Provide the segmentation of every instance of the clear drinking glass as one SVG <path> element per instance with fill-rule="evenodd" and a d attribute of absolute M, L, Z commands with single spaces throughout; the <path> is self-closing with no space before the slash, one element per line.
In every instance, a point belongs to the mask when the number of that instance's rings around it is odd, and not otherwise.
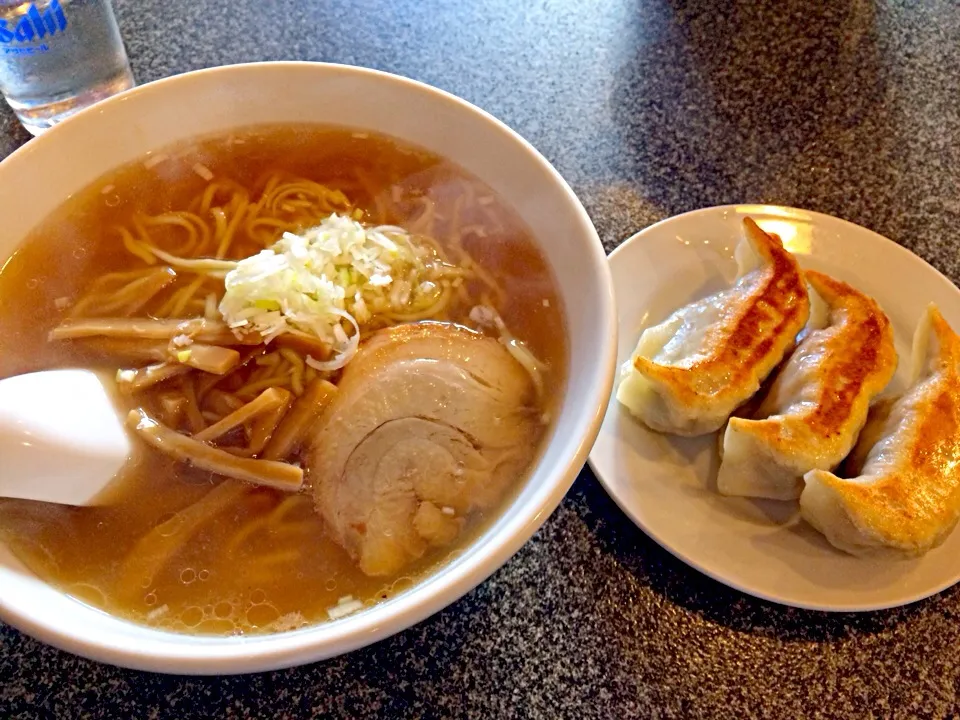
<path fill-rule="evenodd" d="M 120 34 L 109 0 L 0 0 L 0 91 L 27 130 L 36 136 L 71 114 L 95 102 L 133 86 L 134 81 Z"/>

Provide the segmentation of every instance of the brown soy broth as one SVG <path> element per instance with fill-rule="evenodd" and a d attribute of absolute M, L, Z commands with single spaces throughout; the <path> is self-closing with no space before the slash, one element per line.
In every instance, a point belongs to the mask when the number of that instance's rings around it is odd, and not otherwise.
<path fill-rule="evenodd" d="M 129 223 L 131 216 L 185 208 L 208 184 L 195 167 L 252 188 L 267 173 L 278 169 L 342 190 L 370 223 L 406 225 L 416 211 L 417 196 L 433 198 L 439 219 L 435 236 L 442 246 L 449 231 L 473 228 L 462 240 L 466 249 L 506 292 L 500 311 L 511 332 L 548 364 L 546 412 L 559 402 L 565 382 L 566 351 L 562 312 L 550 273 L 527 228 L 502 198 L 460 168 L 436 156 L 385 137 L 336 128 L 306 125 L 256 128 L 164 150 L 103 177 L 66 202 L 26 239 L 0 272 L 0 377 L 49 368 L 97 364 L 73 344 L 48 342 L 47 335 L 89 284 L 103 273 L 139 267 L 112 228 Z M 281 522 L 265 523 L 288 496 L 268 489 L 253 489 L 205 526 L 132 598 L 119 598 L 113 588 L 138 539 L 205 495 L 220 480 L 143 448 L 116 488 L 109 507 L 74 508 L 0 499 L 0 535 L 33 572 L 82 600 L 120 616 L 179 631 L 221 633 L 279 629 L 327 619 L 327 610 L 346 594 L 371 604 L 406 587 L 482 531 L 499 509 L 474 517 L 456 546 L 429 553 L 397 577 L 366 577 L 328 536 L 308 497 L 288 508 Z"/>

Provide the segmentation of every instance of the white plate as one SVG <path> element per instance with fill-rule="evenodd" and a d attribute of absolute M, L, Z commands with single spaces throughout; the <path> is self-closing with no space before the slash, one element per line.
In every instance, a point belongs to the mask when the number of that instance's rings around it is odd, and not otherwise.
<path fill-rule="evenodd" d="M 612 398 L 589 462 L 614 500 L 641 529 L 681 560 L 721 582 L 755 596 L 790 606 L 831 611 L 862 611 L 899 606 L 931 595 L 960 581 L 960 531 L 954 532 L 942 546 L 917 560 L 881 562 L 858 559 L 833 549 L 817 532 L 800 520 L 797 503 L 727 498 L 714 492 L 718 459 L 715 434 L 693 439 L 671 438 L 648 431 Z M 619 364 L 628 359 L 642 330 L 665 319 L 676 308 L 728 286 L 737 272 L 732 252 L 740 236 L 741 219 L 749 214 L 768 232 L 776 232 L 805 268 L 820 270 L 848 282 L 877 299 L 892 321 L 901 362 L 894 383 L 904 384 L 913 330 L 928 302 L 936 302 L 951 325 L 960 331 L 960 292 L 949 280 L 911 252 L 862 227 L 822 214 L 774 206 L 746 205 L 709 208 L 674 217 L 648 228 L 629 239 L 610 256 L 619 314 Z"/>

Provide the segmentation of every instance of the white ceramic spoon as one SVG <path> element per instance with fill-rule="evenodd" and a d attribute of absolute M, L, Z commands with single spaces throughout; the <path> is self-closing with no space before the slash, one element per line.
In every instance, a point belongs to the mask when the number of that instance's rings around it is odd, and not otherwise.
<path fill-rule="evenodd" d="M 37 372 L 0 380 L 0 497 L 18 498 L 71 505 L 96 505 L 96 499 L 128 460 L 131 452 L 131 443 L 110 393 L 99 376 L 88 370 L 69 369 Z"/>

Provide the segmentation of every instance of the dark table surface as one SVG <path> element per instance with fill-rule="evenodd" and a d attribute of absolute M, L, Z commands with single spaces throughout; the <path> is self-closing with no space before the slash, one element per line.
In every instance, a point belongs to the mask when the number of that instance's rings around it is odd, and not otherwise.
<path fill-rule="evenodd" d="M 791 205 L 845 217 L 900 242 L 958 281 L 960 244 L 960 10 L 953 2 L 843 0 L 758 2 L 654 0 L 370 0 L 189 2 L 185 0 L 114 0 L 135 73 L 141 82 L 217 64 L 274 59 L 333 60 L 392 71 L 450 90 L 498 116 L 536 145 L 570 182 L 591 215 L 608 250 L 638 229 L 671 215 L 709 205 L 747 201 Z M 628 521 L 586 468 L 562 506 L 520 553 L 483 585 L 438 615 L 388 640 L 345 657 L 298 669 L 244 677 L 194 679 L 120 670 L 72 657 L 0 625 L 0 717 L 342 717 L 797 718 L 957 717 L 960 658 L 960 589 L 897 611 L 834 615 L 786 609 L 733 592 L 675 561 Z M 0 111 L 0 159 L 28 139 L 5 108 Z"/>

